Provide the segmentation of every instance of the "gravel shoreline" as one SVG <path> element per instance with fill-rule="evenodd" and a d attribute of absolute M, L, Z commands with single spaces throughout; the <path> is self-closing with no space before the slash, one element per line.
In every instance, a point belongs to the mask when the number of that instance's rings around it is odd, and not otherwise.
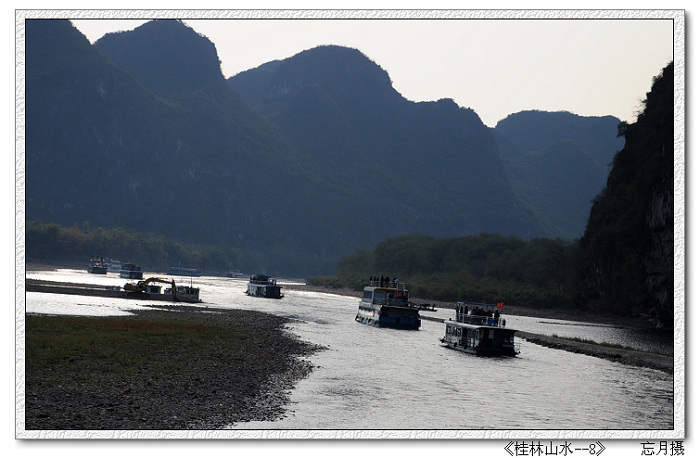
<path fill-rule="evenodd" d="M 302 358 L 323 349 L 318 346 L 301 341 L 283 328 L 292 320 L 260 312 L 177 306 L 154 307 L 169 311 L 151 310 L 135 312 L 138 321 L 179 322 L 194 323 L 198 326 L 234 326 L 254 335 L 254 342 L 245 345 L 243 354 L 231 354 L 228 348 L 197 348 L 192 346 L 180 349 L 174 354 L 171 347 L 154 345 L 148 367 L 125 367 L 113 374 L 105 377 L 105 363 L 87 364 L 77 356 L 48 367 L 34 368 L 27 362 L 25 390 L 25 430 L 203 430 L 220 429 L 236 423 L 251 421 L 274 421 L 284 418 L 291 390 L 297 381 L 307 377 L 314 367 Z M 180 364 L 184 368 L 165 378 L 152 369 L 170 364 Z M 100 381 L 82 384 L 82 380 Z"/>

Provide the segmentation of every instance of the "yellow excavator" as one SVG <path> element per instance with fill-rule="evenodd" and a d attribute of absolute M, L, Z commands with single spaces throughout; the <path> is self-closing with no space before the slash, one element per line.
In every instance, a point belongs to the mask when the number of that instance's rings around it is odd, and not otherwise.
<path fill-rule="evenodd" d="M 156 282 L 161 283 L 170 284 L 172 289 L 173 301 L 177 301 L 177 291 L 174 279 L 170 281 L 155 277 L 151 277 L 144 280 L 139 281 L 136 283 L 128 283 L 124 285 L 124 290 L 139 293 L 155 293 L 155 291 L 149 291 L 149 285 Z"/>

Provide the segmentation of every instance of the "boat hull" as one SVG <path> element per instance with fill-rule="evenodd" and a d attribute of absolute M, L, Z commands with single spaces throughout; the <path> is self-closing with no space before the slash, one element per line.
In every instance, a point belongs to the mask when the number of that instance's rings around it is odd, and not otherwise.
<path fill-rule="evenodd" d="M 143 279 L 143 273 L 140 271 L 129 271 L 121 270 L 120 272 L 120 276 L 121 278 L 130 279 Z"/>
<path fill-rule="evenodd" d="M 281 293 L 281 287 L 274 285 L 261 285 L 249 284 L 246 292 L 247 296 L 269 298 L 276 299 L 280 299 L 285 296 Z"/>
<path fill-rule="evenodd" d="M 412 330 L 419 330 L 421 321 L 417 310 L 411 307 L 391 306 L 361 303 L 356 316 L 355 320 L 360 323 L 385 328 L 390 328 Z"/>
<path fill-rule="evenodd" d="M 478 326 L 447 320 L 446 326 L 445 336 L 440 340 L 444 346 L 463 352 L 480 356 L 516 356 L 519 352 L 519 346 L 514 343 L 514 336 L 517 330 L 509 328 L 493 326 Z"/>
<path fill-rule="evenodd" d="M 514 357 L 520 352 L 511 346 L 511 348 L 497 347 L 477 347 L 465 346 L 452 342 L 447 342 L 443 339 L 440 340 L 446 348 L 450 348 L 462 352 L 479 356 L 494 357 Z"/>
<path fill-rule="evenodd" d="M 199 277 L 203 274 L 197 269 L 191 268 L 173 267 L 170 267 L 167 273 L 168 275 L 177 276 L 184 276 Z"/>

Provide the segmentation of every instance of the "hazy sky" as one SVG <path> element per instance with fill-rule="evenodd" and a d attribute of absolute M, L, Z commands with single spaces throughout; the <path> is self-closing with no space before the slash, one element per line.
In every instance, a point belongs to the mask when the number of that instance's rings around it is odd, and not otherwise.
<path fill-rule="evenodd" d="M 612 115 L 633 123 L 654 77 L 674 58 L 674 21 L 656 13 L 652 20 L 630 13 L 601 16 L 594 12 L 576 13 L 573 18 L 550 14 L 525 17 L 481 12 L 478 17 L 452 18 L 435 19 L 413 11 L 408 19 L 339 18 L 335 19 L 249 19 L 241 10 L 222 19 L 221 12 L 201 21 L 193 11 L 136 13 L 144 17 L 179 17 L 197 32 L 209 38 L 215 44 L 225 78 L 275 59 L 282 59 L 318 45 L 333 44 L 356 48 L 387 71 L 396 89 L 409 100 L 424 101 L 452 98 L 461 106 L 473 108 L 487 126 L 493 126 L 507 115 L 524 110 L 567 111 L 586 116 Z M 112 19 L 80 19 L 73 23 L 92 43 L 108 32 L 134 29 L 144 20 L 123 21 Z"/>

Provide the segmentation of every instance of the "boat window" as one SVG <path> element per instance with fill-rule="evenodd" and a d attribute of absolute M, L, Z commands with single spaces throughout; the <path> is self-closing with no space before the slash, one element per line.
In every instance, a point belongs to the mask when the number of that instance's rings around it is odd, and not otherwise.
<path fill-rule="evenodd" d="M 366 299 L 371 300 L 372 298 L 372 291 L 370 290 L 365 290 L 363 293 L 363 299 Z"/>
<path fill-rule="evenodd" d="M 377 300 L 381 300 L 386 299 L 386 292 L 381 290 L 375 290 L 374 293 L 374 299 Z"/>

